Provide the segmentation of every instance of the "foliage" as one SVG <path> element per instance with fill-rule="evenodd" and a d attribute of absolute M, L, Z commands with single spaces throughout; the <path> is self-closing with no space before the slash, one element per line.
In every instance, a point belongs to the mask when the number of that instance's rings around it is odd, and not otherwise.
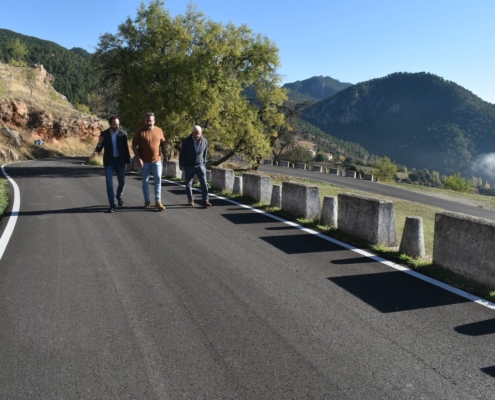
<path fill-rule="evenodd" d="M 87 114 L 91 113 L 90 112 L 90 107 L 88 105 L 84 104 L 77 103 L 75 106 L 76 109 L 82 113 Z"/>
<path fill-rule="evenodd" d="M 391 181 L 395 179 L 397 174 L 397 165 L 393 162 L 387 157 L 379 158 L 373 167 L 373 172 L 376 177 L 383 181 Z"/>
<path fill-rule="evenodd" d="M 28 88 L 29 88 L 31 96 L 32 98 L 33 90 L 35 89 L 38 76 L 38 74 L 37 70 L 27 67 L 29 68 L 25 68 L 22 72 L 22 75 Z"/>
<path fill-rule="evenodd" d="M 8 207 L 9 203 L 9 193 L 8 189 L 7 180 L 2 178 L 0 180 L 0 218 L 2 217 Z"/>
<path fill-rule="evenodd" d="M 164 130 L 168 140 L 174 147 L 179 147 L 181 139 L 189 134 L 194 124 L 201 125 L 211 144 L 217 142 L 229 149 L 230 156 L 243 151 L 248 160 L 266 155 L 269 151 L 269 139 L 284 122 L 284 115 L 277 109 L 285 99 L 285 91 L 279 87 L 280 77 L 275 71 L 279 64 L 278 49 L 268 38 L 255 34 L 245 25 L 238 27 L 232 24 L 223 25 L 210 20 L 190 4 L 184 15 L 171 16 L 161 0 L 152 0 L 147 7 L 142 4 L 134 20 L 129 18 L 119 26 L 117 34 L 107 33 L 101 36 L 92 62 L 102 76 L 101 85 L 117 85 L 119 113 L 129 119 L 129 128 L 136 129 L 143 119 L 145 112 L 155 112 L 157 124 Z M 257 95 L 256 103 L 245 98 L 242 91 L 251 86 Z"/>
<path fill-rule="evenodd" d="M 295 164 L 298 163 L 308 163 L 313 160 L 313 156 L 304 148 L 300 146 L 294 146 L 293 148 L 289 149 L 281 154 L 274 158 L 275 161 L 288 161 Z"/>
<path fill-rule="evenodd" d="M 436 170 L 445 175 L 451 175 L 458 171 L 463 175 L 468 176 L 472 160 L 475 156 L 495 147 L 495 105 L 485 102 L 461 86 L 435 75 L 423 73 L 395 73 L 385 77 L 363 82 L 340 91 L 334 95 L 311 106 L 305 111 L 304 118 L 329 134 L 358 143 L 370 151 L 393 157 L 397 162 L 411 168 Z M 487 171 L 482 179 L 489 179 Z"/>
<path fill-rule="evenodd" d="M 444 187 L 447 189 L 465 193 L 469 193 L 473 192 L 473 188 L 472 188 L 470 180 L 464 179 L 466 178 L 461 177 L 460 173 L 456 173 L 456 174 L 446 177 L 444 181 Z"/>
<path fill-rule="evenodd" d="M 19 38 L 14 38 L 16 39 L 11 39 L 9 44 L 9 48 L 11 56 L 11 61 L 13 60 L 19 62 L 25 61 L 24 60 L 24 59 L 29 53 L 29 51 L 25 43 L 20 40 Z"/>
<path fill-rule="evenodd" d="M 419 171 L 413 171 L 408 175 L 409 179 L 412 183 L 416 183 L 422 186 L 433 187 L 443 187 L 443 184 L 441 180 L 440 175 L 437 171 L 433 171 L 430 173 L 428 169 L 424 169 Z"/>
<path fill-rule="evenodd" d="M 14 59 L 14 54 L 20 54 L 19 50 L 15 51 L 12 47 L 13 42 L 19 41 L 28 51 L 17 66 L 25 66 L 35 64 L 42 64 L 46 70 L 55 77 L 53 85 L 54 89 L 66 96 L 71 103 L 86 103 L 89 94 L 94 86 L 97 82 L 97 77 L 93 71 L 89 59 L 81 55 L 85 52 L 83 49 L 71 51 L 52 42 L 20 34 L 4 29 L 0 29 L 0 61 L 14 65 L 11 60 Z"/>
<path fill-rule="evenodd" d="M 339 139 L 324 132 L 314 125 L 304 120 L 297 120 L 294 124 L 294 129 L 297 131 L 301 138 L 316 142 L 318 149 L 326 153 L 331 153 L 335 158 L 339 158 L 340 155 L 344 155 L 344 159 L 349 156 L 354 158 L 356 163 L 359 161 L 362 165 L 368 162 L 375 162 L 377 158 L 376 156 L 371 154 L 363 147 L 358 144 Z"/>

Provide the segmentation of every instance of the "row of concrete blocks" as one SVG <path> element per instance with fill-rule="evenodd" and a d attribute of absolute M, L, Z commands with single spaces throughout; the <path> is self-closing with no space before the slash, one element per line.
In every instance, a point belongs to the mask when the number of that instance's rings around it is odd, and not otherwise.
<path fill-rule="evenodd" d="M 326 173 L 333 175 L 338 175 L 356 179 L 356 178 L 366 180 L 373 181 L 373 174 L 358 174 L 356 171 L 348 170 L 343 171 L 338 168 L 325 168 L 321 166 L 314 165 L 311 170 L 315 172 Z M 304 163 L 298 163 L 294 164 L 287 161 L 281 161 L 277 164 L 281 167 L 285 167 L 307 170 L 309 166 Z M 273 160 L 269 159 L 265 159 L 262 164 L 269 165 L 273 165 Z"/>
<path fill-rule="evenodd" d="M 214 189 L 240 194 L 281 209 L 297 217 L 308 219 L 319 220 L 322 225 L 337 228 L 342 232 L 363 240 L 371 244 L 380 244 L 390 248 L 398 245 L 393 202 L 366 196 L 347 193 L 339 194 L 338 197 L 325 196 L 321 206 L 318 187 L 294 182 L 284 182 L 280 185 L 271 185 L 271 177 L 255 173 L 245 173 L 240 177 L 235 175 L 233 170 L 214 168 L 211 174 L 211 184 Z M 436 213 L 434 239 L 433 260 L 435 264 L 486 285 L 495 285 L 495 247 L 493 243 L 495 239 L 495 221 L 449 212 Z M 407 217 L 405 223 L 399 251 L 412 257 L 423 257 L 425 253 L 424 245 L 423 222 L 421 217 Z"/>

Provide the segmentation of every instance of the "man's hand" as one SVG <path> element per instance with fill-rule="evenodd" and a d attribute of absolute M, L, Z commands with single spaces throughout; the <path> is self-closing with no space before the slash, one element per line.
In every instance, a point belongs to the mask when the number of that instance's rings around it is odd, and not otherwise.
<path fill-rule="evenodd" d="M 143 162 L 141 158 L 137 157 L 136 156 L 136 160 L 138 164 L 139 168 L 143 168 L 144 163 Z"/>
<path fill-rule="evenodd" d="M 101 145 L 102 144 L 104 139 L 103 135 L 100 135 L 98 142 L 98 145 Z"/>

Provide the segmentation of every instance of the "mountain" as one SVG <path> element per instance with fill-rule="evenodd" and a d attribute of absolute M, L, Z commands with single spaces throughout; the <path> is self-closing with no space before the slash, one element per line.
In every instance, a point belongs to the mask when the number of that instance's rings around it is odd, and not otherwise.
<path fill-rule="evenodd" d="M 286 83 L 281 87 L 289 89 L 289 100 L 296 102 L 302 102 L 307 101 L 314 102 L 329 97 L 353 84 L 347 83 L 343 83 L 330 77 L 317 76 L 301 81 L 297 81 L 293 83 Z"/>
<path fill-rule="evenodd" d="M 54 76 L 55 80 L 53 85 L 55 90 L 65 95 L 72 104 L 81 103 L 88 104 L 88 94 L 97 82 L 97 78 L 92 70 L 90 62 L 90 53 L 80 48 L 74 48 L 69 50 L 53 42 L 48 41 L 24 35 L 5 29 L 0 29 L 0 61 L 6 63 L 10 61 L 12 57 L 12 45 L 15 40 L 19 41 L 26 47 L 27 53 L 22 60 L 29 64 L 41 64 L 48 72 Z"/>
<path fill-rule="evenodd" d="M 427 168 L 435 170 L 443 174 L 451 174 L 459 171 L 469 176 L 471 163 L 476 156 L 482 153 L 493 152 L 495 148 L 495 105 L 486 102 L 461 86 L 435 75 L 424 73 L 395 73 L 388 76 L 360 83 L 343 90 L 307 108 L 304 118 L 324 131 L 338 138 L 358 143 L 372 153 L 388 156 L 398 163 L 419 169 Z"/>

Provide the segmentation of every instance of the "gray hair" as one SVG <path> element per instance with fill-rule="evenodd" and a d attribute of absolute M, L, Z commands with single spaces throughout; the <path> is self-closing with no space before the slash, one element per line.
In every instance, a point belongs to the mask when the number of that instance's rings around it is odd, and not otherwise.
<path fill-rule="evenodd" d="M 196 124 L 193 128 L 193 131 L 200 132 L 202 132 L 202 130 L 201 126 L 197 125 Z"/>

